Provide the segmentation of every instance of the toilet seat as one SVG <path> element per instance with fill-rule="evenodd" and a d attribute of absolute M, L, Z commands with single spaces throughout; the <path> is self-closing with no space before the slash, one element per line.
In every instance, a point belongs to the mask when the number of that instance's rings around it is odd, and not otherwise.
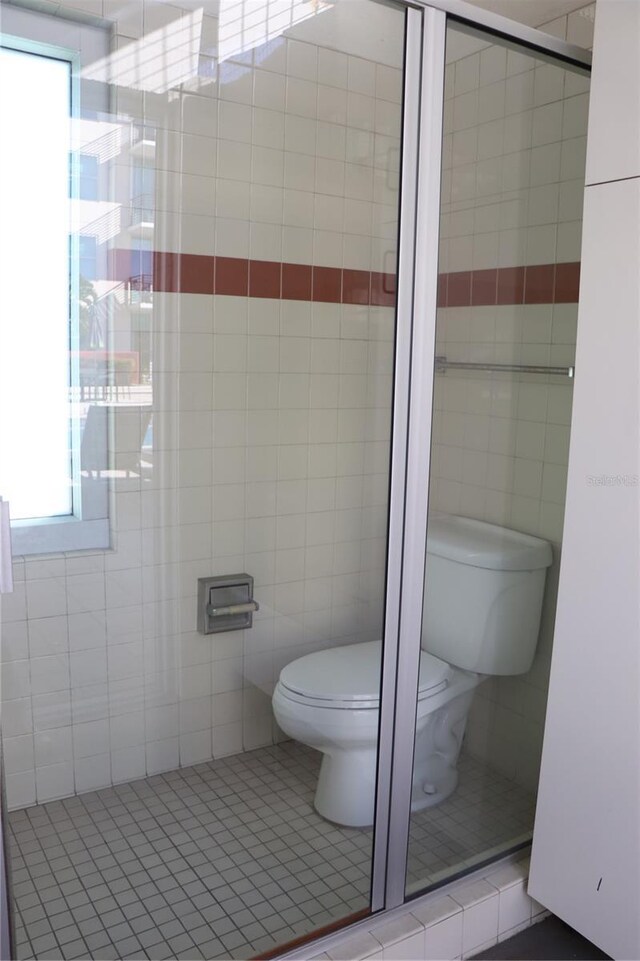
<path fill-rule="evenodd" d="M 379 709 L 380 695 L 382 642 L 378 640 L 327 649 L 307 655 L 292 662 L 281 671 L 279 683 L 280 691 L 287 699 L 308 705 L 322 708 L 352 710 Z M 418 701 L 422 701 L 440 692 L 447 686 L 451 672 L 451 665 L 422 650 L 420 659 Z"/>

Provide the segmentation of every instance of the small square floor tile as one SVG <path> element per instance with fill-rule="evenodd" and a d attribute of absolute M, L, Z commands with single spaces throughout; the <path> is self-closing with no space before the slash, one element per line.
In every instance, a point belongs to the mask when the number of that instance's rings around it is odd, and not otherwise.
<path fill-rule="evenodd" d="M 10 814 L 11 842 L 16 854 L 15 887 L 19 910 L 30 920 L 41 959 L 58 944 L 49 932 L 62 932 L 61 953 L 73 952 L 81 938 L 93 959 L 117 957 L 119 947 L 131 957 L 175 958 L 193 952 L 193 957 L 250 957 L 368 906 L 372 832 L 339 827 L 323 820 L 312 808 L 320 754 L 291 741 L 143 779 Z M 533 799 L 514 784 L 463 755 L 458 789 L 443 805 L 412 815 L 408 873 L 409 890 L 418 889 L 471 864 L 491 847 L 497 853 L 517 835 L 525 838 L 532 825 Z M 455 939 L 457 920 L 445 913 L 434 928 L 442 945 Z M 505 923 L 518 915 L 518 906 L 505 903 Z M 38 930 L 43 921 L 52 928 Z M 411 932 L 397 942 L 411 940 Z"/>

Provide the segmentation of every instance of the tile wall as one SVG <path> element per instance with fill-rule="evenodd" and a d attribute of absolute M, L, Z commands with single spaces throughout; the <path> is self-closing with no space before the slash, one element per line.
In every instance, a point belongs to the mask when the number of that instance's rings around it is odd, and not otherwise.
<path fill-rule="evenodd" d="M 100 182 L 109 184 L 96 231 L 100 261 L 110 266 L 95 278 L 114 351 L 148 351 L 148 383 L 121 390 L 113 406 L 111 476 L 112 550 L 15 560 L 16 592 L 3 601 L 3 728 L 9 805 L 16 808 L 269 744 L 277 737 L 270 706 L 271 689 L 284 663 L 316 648 L 380 637 L 384 568 L 394 297 L 383 277 L 394 269 L 400 120 L 402 21 L 396 10 L 366 4 L 367 30 L 359 30 L 357 54 L 312 43 L 313 28 L 296 40 L 296 30 L 218 62 L 219 23 L 205 2 L 195 63 L 166 91 L 144 58 L 149 49 L 167 55 L 176 32 L 198 13 L 189 3 L 91 1 L 47 5 L 51 14 L 100 13 L 113 22 L 112 60 L 90 67 L 82 88 L 89 106 L 105 80 L 111 82 L 111 112 L 85 111 L 81 152 L 100 156 Z M 245 570 L 254 576 L 260 611 L 251 630 L 203 637 L 196 632 L 196 578 Z M 383 35 L 386 63 L 376 52 Z M 242 287 L 243 270 L 254 286 Z"/>
<path fill-rule="evenodd" d="M 589 81 L 576 74 L 496 44 L 449 63 L 446 70 L 445 143 L 441 230 L 441 272 L 449 276 L 441 284 L 436 351 L 451 360 L 564 366 L 574 364 Z M 553 544 L 554 562 L 548 573 L 541 632 L 534 665 L 526 676 L 488 680 L 477 690 L 464 741 L 468 750 L 534 791 L 537 786 L 551 652 L 564 507 L 572 397 L 572 381 L 560 376 L 448 373 L 439 375 L 436 382 L 431 507 L 473 517 L 543 537 Z M 549 24 L 550 31 L 589 47 L 592 6 Z"/>
<path fill-rule="evenodd" d="M 286 661 L 320 647 L 376 637 L 381 626 L 393 313 L 392 297 L 374 295 L 394 266 L 399 146 L 401 36 L 394 10 L 369 4 L 357 51 L 314 44 L 309 25 L 217 62 L 218 22 L 205 2 L 195 67 L 166 91 L 117 67 L 137 57 L 151 33 L 166 52 L 176 25 L 194 16 L 193 4 L 105 0 L 42 3 L 37 8 L 54 15 L 102 16 L 113 23 L 112 50 L 122 56 L 83 84 L 89 106 L 101 79 L 111 81 L 111 112 L 86 111 L 83 151 L 103 157 L 99 250 L 108 268 L 97 278 L 114 351 L 145 343 L 153 376 L 148 396 L 125 396 L 112 425 L 112 550 L 16 560 L 16 593 L 3 601 L 3 732 L 10 807 L 28 805 L 271 743 L 275 737 L 269 693 Z M 567 73 L 491 47 L 448 67 L 442 272 L 578 261 L 585 87 Z M 504 523 L 560 541 L 571 388 L 563 383 L 484 381 L 448 376 L 438 381 L 433 506 Z M 571 361 L 576 309 L 566 304 L 473 307 L 447 306 L 441 313 L 438 349 L 450 357 Z M 528 784 L 536 778 L 550 648 L 554 570 L 538 657 L 530 676 L 483 686 L 468 733 L 468 748 Z M 205 638 L 195 632 L 196 577 L 238 570 L 252 573 L 261 610 L 251 631 Z M 580 11 L 547 27 L 587 46 L 590 20 Z M 323 293 L 321 270 L 340 271 L 339 292 Z M 183 255 L 172 282 L 160 282 L 171 253 Z M 237 269 L 261 280 L 253 293 L 237 287 Z M 226 258 L 228 287 L 208 280 Z M 139 454 L 150 403 L 154 434 Z M 274 264 L 281 265 L 279 293 L 271 287 Z M 375 40 L 387 36 L 384 64 Z"/>

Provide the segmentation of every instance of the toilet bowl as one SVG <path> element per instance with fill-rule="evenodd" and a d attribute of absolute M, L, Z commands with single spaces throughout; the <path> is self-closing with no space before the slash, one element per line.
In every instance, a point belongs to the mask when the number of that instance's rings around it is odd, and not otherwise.
<path fill-rule="evenodd" d="M 467 518 L 437 514 L 430 518 L 425 579 L 425 598 L 421 646 L 411 807 L 414 812 L 440 803 L 454 791 L 457 783 L 457 762 L 474 691 L 487 676 L 520 674 L 529 670 L 534 657 L 538 636 L 546 571 L 552 560 L 550 545 L 539 538 Z M 379 640 L 324 649 L 297 659 L 283 668 L 273 695 L 274 716 L 285 734 L 322 752 L 323 756 L 314 803 L 318 813 L 333 822 L 358 828 L 373 824 L 375 796 L 382 644 Z"/>
<path fill-rule="evenodd" d="M 364 827 L 373 824 L 377 757 L 381 655 L 381 640 L 319 651 L 296 660 L 283 669 L 273 696 L 274 713 L 280 727 L 289 736 L 322 752 L 323 756 L 314 803 L 317 811 L 328 820 L 347 826 Z M 456 764 L 468 709 L 474 688 L 484 678 L 452 667 L 442 660 L 423 651 L 420 660 L 415 759 L 412 795 L 412 811 L 438 804 L 454 790 L 457 782 Z"/>

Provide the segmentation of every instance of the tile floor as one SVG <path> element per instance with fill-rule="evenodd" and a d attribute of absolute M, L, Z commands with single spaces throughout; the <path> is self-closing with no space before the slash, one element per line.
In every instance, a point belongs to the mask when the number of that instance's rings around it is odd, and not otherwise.
<path fill-rule="evenodd" d="M 292 741 L 12 813 L 10 819 L 18 958 L 177 959 L 249 958 L 368 906 L 372 832 L 338 827 L 321 819 L 312 806 L 320 755 Z M 512 783 L 463 757 L 459 787 L 448 802 L 412 818 L 409 870 L 410 889 L 423 887 L 486 856 L 487 849 L 501 849 L 532 827 L 533 799 Z"/>

